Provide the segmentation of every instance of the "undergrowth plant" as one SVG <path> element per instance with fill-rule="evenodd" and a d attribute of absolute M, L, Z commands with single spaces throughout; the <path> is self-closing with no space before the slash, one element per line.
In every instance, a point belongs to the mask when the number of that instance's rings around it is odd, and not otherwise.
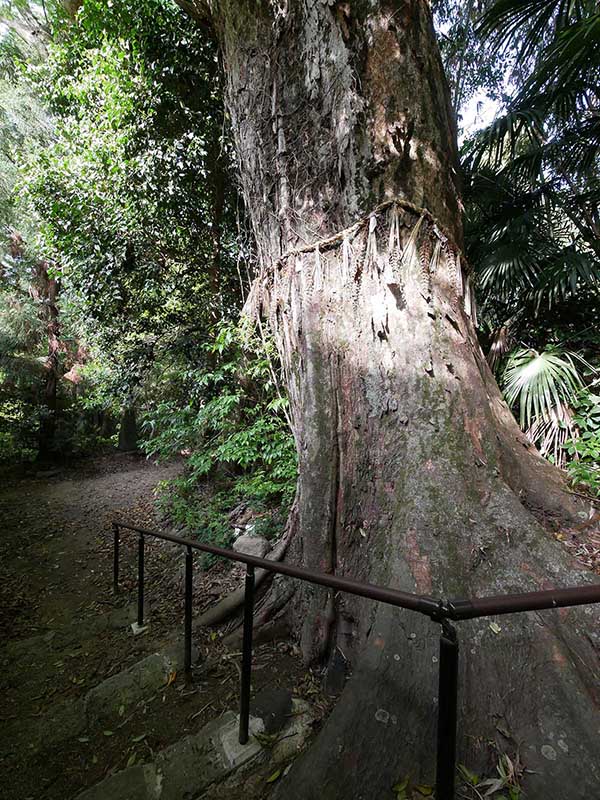
<path fill-rule="evenodd" d="M 518 349 L 509 355 L 501 379 L 506 400 L 511 407 L 519 412 L 520 425 L 529 438 L 550 461 L 566 469 L 573 483 L 580 486 L 595 496 L 600 496 L 600 397 L 592 392 L 598 369 L 576 353 L 549 347 L 539 353 L 530 349 Z"/>
<path fill-rule="evenodd" d="M 282 529 L 294 495 L 297 469 L 295 445 L 287 420 L 287 399 L 280 394 L 276 379 L 277 357 L 273 342 L 256 334 L 247 324 L 222 323 L 214 338 L 200 346 L 198 369 L 179 376 L 187 388 L 185 393 L 177 392 L 175 398 L 159 402 L 146 413 L 142 426 L 145 437 L 143 446 L 148 456 L 161 460 L 182 454 L 187 461 L 184 474 L 164 487 L 160 503 L 169 516 L 203 540 L 219 544 L 228 544 L 234 534 L 228 516 L 232 509 L 243 503 L 252 510 L 254 532 L 273 537 Z M 171 371 L 167 380 L 176 378 Z"/>
<path fill-rule="evenodd" d="M 585 490 L 586 493 L 596 497 L 600 497 L 600 396 L 590 391 L 585 391 L 580 395 L 572 422 L 577 426 L 578 435 L 566 441 L 564 448 L 570 459 L 566 467 L 573 484 Z"/>
<path fill-rule="evenodd" d="M 541 352 L 525 348 L 515 350 L 508 359 L 502 377 L 503 390 L 508 404 L 519 409 L 519 419 L 521 427 L 532 441 L 537 444 L 542 455 L 549 456 L 561 466 L 565 455 L 562 446 L 568 437 L 573 435 L 572 406 L 583 383 L 577 366 L 588 366 L 581 356 L 554 348 L 548 348 Z"/>

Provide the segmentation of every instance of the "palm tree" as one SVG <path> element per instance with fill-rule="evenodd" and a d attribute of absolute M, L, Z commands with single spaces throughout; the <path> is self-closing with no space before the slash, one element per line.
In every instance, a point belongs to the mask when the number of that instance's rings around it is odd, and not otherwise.
<path fill-rule="evenodd" d="M 500 55 L 512 48 L 515 66 L 512 77 L 516 89 L 505 113 L 463 146 L 466 195 L 466 241 L 469 257 L 476 271 L 483 326 L 488 328 L 489 362 L 499 375 L 508 403 L 517 410 L 522 428 L 543 453 L 562 465 L 565 461 L 564 443 L 579 436 L 572 407 L 583 384 L 581 368 L 590 366 L 578 355 L 546 342 L 565 338 L 563 310 L 578 302 L 578 314 L 592 323 L 599 307 L 600 249 L 600 14 L 595 3 L 585 0 L 498 0 L 485 14 L 479 26 L 480 35 L 490 38 Z M 520 338 L 528 341 L 513 350 Z"/>
<path fill-rule="evenodd" d="M 510 406 L 519 408 L 520 425 L 532 442 L 536 444 L 543 456 L 551 456 L 554 463 L 563 466 L 566 455 L 564 447 L 567 440 L 577 438 L 578 434 L 573 407 L 584 384 L 577 365 L 593 370 L 587 362 L 578 354 L 554 348 L 540 352 L 527 348 L 522 348 L 513 352 L 507 362 L 501 381 L 506 399 Z"/>
<path fill-rule="evenodd" d="M 599 306 L 600 236 L 600 16 L 595 3 L 583 0 L 499 0 L 485 14 L 479 27 L 480 35 L 490 38 L 500 54 L 512 47 L 516 64 L 512 76 L 516 89 L 504 115 L 464 144 L 463 151 L 467 207 L 466 236 L 468 255 L 476 271 L 483 318 L 489 330 L 489 361 L 495 368 L 528 327 L 527 338 L 531 339 L 531 320 L 556 323 L 557 313 L 576 299 L 591 318 Z"/>
<path fill-rule="evenodd" d="M 544 198 L 560 211 L 580 240 L 583 249 L 600 259 L 600 92 L 600 14 L 595 3 L 583 0 L 500 0 L 485 14 L 480 27 L 480 34 L 494 38 L 498 49 L 516 45 L 520 73 L 530 67 L 529 76 L 514 75 L 519 87 L 505 114 L 469 142 L 465 151 L 465 164 L 469 172 L 476 172 L 485 164 L 503 178 L 509 178 L 533 191 L 543 192 Z"/>

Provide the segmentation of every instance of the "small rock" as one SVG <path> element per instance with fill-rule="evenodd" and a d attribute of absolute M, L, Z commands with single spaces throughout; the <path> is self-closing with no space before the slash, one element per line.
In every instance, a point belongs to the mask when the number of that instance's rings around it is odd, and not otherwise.
<path fill-rule="evenodd" d="M 242 527 L 252 518 L 252 509 L 248 507 L 246 503 L 241 503 L 229 513 L 229 521 L 236 527 Z"/>
<path fill-rule="evenodd" d="M 557 758 L 557 752 L 552 746 L 548 745 L 543 745 L 541 748 L 541 752 L 544 758 L 551 761 L 555 761 Z"/>
<path fill-rule="evenodd" d="M 257 557 L 263 558 L 270 549 L 270 546 L 267 540 L 263 537 L 244 534 L 237 539 L 233 544 L 233 549 L 238 552 Z"/>
<path fill-rule="evenodd" d="M 290 690 L 274 687 L 263 690 L 257 694 L 250 707 L 252 716 L 262 719 L 266 734 L 272 734 L 281 730 L 290 718 L 292 710 L 292 696 Z"/>

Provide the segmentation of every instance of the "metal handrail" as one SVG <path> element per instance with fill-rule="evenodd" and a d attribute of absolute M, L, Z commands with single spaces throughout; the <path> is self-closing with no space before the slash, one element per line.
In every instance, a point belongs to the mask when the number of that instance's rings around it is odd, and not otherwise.
<path fill-rule="evenodd" d="M 144 536 L 150 536 L 168 541 L 206 553 L 274 572 L 325 586 L 339 591 L 343 591 L 423 613 L 431 617 L 437 617 L 439 610 L 438 601 L 428 597 L 400 591 L 333 575 L 317 572 L 293 565 L 249 555 L 232 550 L 212 545 L 201 544 L 196 541 L 119 522 L 113 522 L 113 526 L 130 530 Z"/>
<path fill-rule="evenodd" d="M 436 800 L 453 800 L 456 765 L 456 741 L 459 645 L 457 632 L 451 622 L 495 615 L 600 603 L 600 584 L 588 584 L 584 586 L 478 598 L 447 600 L 397 590 L 249 555 L 213 545 L 203 544 L 193 540 L 136 526 L 116 519 L 112 524 L 114 543 L 113 590 L 118 593 L 120 550 L 120 530 L 128 530 L 138 534 L 138 595 L 137 626 L 142 629 L 144 624 L 144 550 L 145 536 L 172 542 L 186 548 L 184 641 L 184 670 L 187 682 L 192 679 L 192 603 L 193 549 L 246 565 L 240 704 L 239 740 L 242 745 L 248 743 L 255 579 L 255 567 L 423 614 L 441 625 L 440 640 L 436 780 Z"/>

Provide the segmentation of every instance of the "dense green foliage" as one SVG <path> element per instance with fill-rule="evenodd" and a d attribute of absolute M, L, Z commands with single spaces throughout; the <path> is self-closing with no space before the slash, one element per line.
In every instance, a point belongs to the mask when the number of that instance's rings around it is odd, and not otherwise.
<path fill-rule="evenodd" d="M 276 506 L 284 517 L 295 485 L 295 454 L 281 399 L 274 391 L 273 378 L 277 367 L 260 340 L 238 332 L 232 323 L 238 316 L 251 269 L 241 210 L 231 170 L 232 151 L 224 114 L 219 66 L 214 44 L 172 1 L 162 0 L 109 4 L 87 0 L 73 20 L 63 14 L 58 5 L 50 7 L 44 56 L 33 58 L 25 43 L 12 35 L 5 41 L 6 71 L 21 89 L 14 135 L 3 139 L 14 164 L 2 207 L 11 211 L 2 219 L 7 233 L 28 229 L 27 259 L 48 261 L 60 279 L 61 350 L 56 454 L 65 456 L 113 439 L 121 407 L 136 407 L 141 445 L 153 459 L 185 455 L 186 473 L 164 496 L 174 518 L 224 541 L 226 510 L 245 499 L 263 519 L 262 527 L 273 526 Z M 1 382 L 7 394 L 6 429 L 0 442 L 4 459 L 35 458 L 40 414 L 46 413 L 42 395 L 46 321 L 40 309 L 30 308 L 38 339 L 11 345 L 12 358 L 25 351 L 36 366 L 27 383 Z M 28 123 L 32 107 L 43 110 L 45 137 L 17 135 Z M 18 264 L 26 297 L 33 277 L 22 256 L 16 260 Z M 26 326 L 25 309 L 15 323 L 12 305 L 5 328 Z M 7 281 L 2 285 L 14 306 L 16 285 Z M 209 477 L 213 490 L 199 503 Z"/>
<path fill-rule="evenodd" d="M 543 455 L 548 455 L 554 462 L 562 465 L 566 457 L 565 442 L 577 436 L 579 428 L 575 421 L 573 407 L 580 402 L 581 392 L 585 398 L 584 384 L 577 367 L 582 367 L 592 374 L 596 371 L 577 354 L 564 353 L 554 348 L 547 348 L 544 352 L 538 353 L 532 350 L 518 349 L 510 353 L 502 377 L 502 384 L 507 401 L 510 405 L 519 407 L 519 419 L 521 426 L 532 440 L 537 443 Z"/>
<path fill-rule="evenodd" d="M 599 339 L 595 329 L 600 307 L 600 183 L 600 113 L 597 90 L 600 79 L 599 19 L 596 4 L 587 0 L 499 0 L 467 3 L 442 2 L 437 5 L 444 54 L 454 95 L 461 99 L 480 91 L 499 103 L 500 111 L 489 127 L 468 134 L 461 143 L 465 190 L 465 231 L 467 255 L 475 272 L 480 311 L 480 337 L 491 363 L 525 431 L 545 455 L 568 468 L 573 478 L 594 491 L 595 466 L 592 433 L 584 422 L 585 410 L 593 407 L 596 367 L 600 366 Z M 593 469 L 582 468 L 585 459 Z"/>
<path fill-rule="evenodd" d="M 574 414 L 572 423 L 578 432 L 577 436 L 568 440 L 564 446 L 570 458 L 567 469 L 575 485 L 581 486 L 595 497 L 600 498 L 600 396 L 597 392 L 599 383 L 597 380 L 593 387 L 594 391 L 588 389 L 581 394 L 574 406 Z"/>
<path fill-rule="evenodd" d="M 55 144 L 41 153 L 28 177 L 29 191 L 43 213 L 50 246 L 58 252 L 90 307 L 90 313 L 123 336 L 129 318 L 135 318 L 144 333 L 158 333 L 181 321 L 191 303 L 201 312 L 198 296 L 213 294 L 216 307 L 226 302 L 235 250 L 231 224 L 219 231 L 222 264 L 215 265 L 218 274 L 212 275 L 215 242 L 211 230 L 226 216 L 230 224 L 235 198 L 227 182 L 219 210 L 215 209 L 217 185 L 228 165 L 228 144 L 221 136 L 223 114 L 215 50 L 171 3 L 157 2 L 105 4 L 86 2 L 74 25 L 67 26 L 38 76 L 41 84 L 48 87 L 46 99 L 57 119 Z M 217 317 L 217 307 L 206 311 Z"/>
<path fill-rule="evenodd" d="M 136 408 L 141 445 L 150 458 L 185 457 L 185 475 L 165 492 L 164 500 L 177 520 L 222 542 L 231 534 L 226 512 L 241 502 L 251 506 L 264 528 L 279 529 L 293 495 L 296 465 L 284 398 L 276 386 L 277 360 L 271 344 L 235 325 L 252 275 L 252 250 L 235 182 L 219 60 L 213 40 L 171 0 L 84 1 L 72 17 L 58 1 L 44 4 L 0 0 L 0 224 L 4 241 L 0 275 L 0 461 L 32 461 L 40 450 L 44 420 L 54 416 L 53 448 L 60 458 L 116 442 L 118 418 L 125 407 Z M 482 344 L 520 423 L 546 456 L 565 466 L 585 490 L 599 494 L 597 385 L 600 246 L 599 15 L 591 0 L 471 0 L 437 0 L 434 10 L 461 135 L 464 179 L 466 251 L 476 276 Z M 474 132 L 468 105 L 487 96 L 499 109 L 491 126 Z"/>
<path fill-rule="evenodd" d="M 157 393 L 162 399 L 147 409 L 144 417 L 145 449 L 150 456 L 169 459 L 175 452 L 188 454 L 186 474 L 173 482 L 167 495 L 167 506 L 175 520 L 221 544 L 230 541 L 233 531 L 226 519 L 227 512 L 241 504 L 256 515 L 254 530 L 268 536 L 281 531 L 294 495 L 296 479 L 296 451 L 286 416 L 287 401 L 280 393 L 275 352 L 271 341 L 265 341 L 245 325 L 222 324 L 216 331 L 214 339 L 202 346 L 203 368 L 183 372 L 177 368 L 160 376 L 165 388 Z M 205 480 L 211 478 L 208 495 Z M 198 502 L 199 492 L 204 501 Z"/>
<path fill-rule="evenodd" d="M 135 395 L 161 341 L 187 337 L 191 331 L 203 331 L 223 315 L 232 315 L 239 302 L 234 219 L 236 197 L 227 178 L 230 145 L 222 136 L 223 112 L 214 47 L 189 22 L 174 4 L 155 0 L 108 5 L 87 1 L 74 22 L 60 27 L 60 43 L 51 46 L 48 60 L 35 73 L 56 121 L 54 144 L 38 153 L 26 177 L 26 190 L 37 212 L 44 218 L 44 245 L 62 266 L 65 281 L 78 300 L 88 328 L 94 328 L 97 343 L 113 368 L 122 396 Z"/>

